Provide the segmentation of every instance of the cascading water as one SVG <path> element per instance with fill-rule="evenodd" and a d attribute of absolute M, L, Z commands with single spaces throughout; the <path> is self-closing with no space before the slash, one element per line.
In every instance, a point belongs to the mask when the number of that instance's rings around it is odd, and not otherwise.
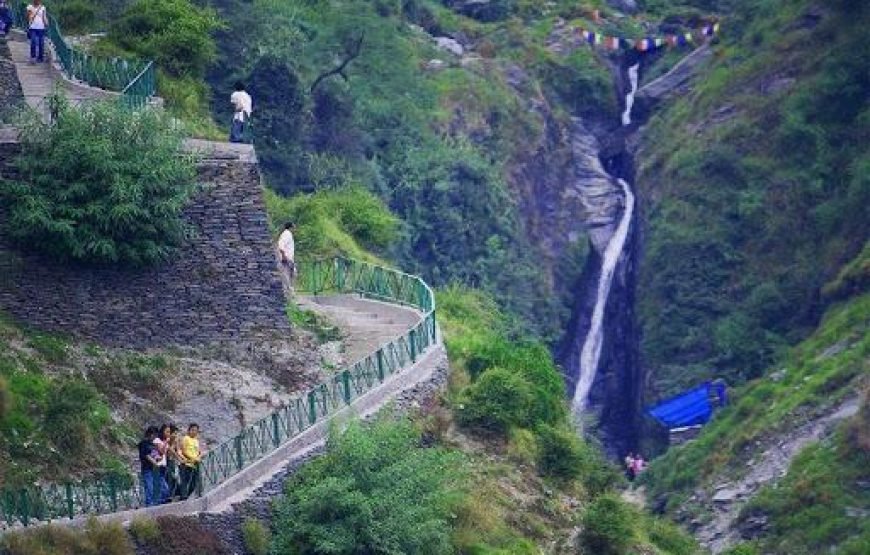
<path fill-rule="evenodd" d="M 634 213 L 635 198 L 630 186 L 624 179 L 617 178 L 624 195 L 624 208 L 617 227 L 604 250 L 596 293 L 595 302 L 587 334 L 582 347 L 579 362 L 579 371 L 572 401 L 572 413 L 578 417 L 585 411 L 590 391 L 598 370 L 604 339 L 604 317 L 613 279 L 620 257 L 624 251 Z M 622 115 L 622 126 L 629 126 L 631 122 L 631 114 L 638 86 L 640 62 L 628 68 L 630 88 L 625 97 L 625 110 Z"/>
<path fill-rule="evenodd" d="M 604 338 L 604 330 L 603 325 L 605 310 L 614 274 L 621 254 L 625 245 L 633 215 L 635 199 L 630 187 L 626 181 L 619 179 L 619 183 L 625 196 L 625 205 L 620 221 L 603 254 L 596 298 L 589 329 L 582 348 L 580 362 L 580 370 L 572 403 L 572 412 L 577 416 L 584 411 L 589 393 L 597 372 Z"/>
<path fill-rule="evenodd" d="M 635 94 L 638 88 L 639 70 L 640 63 L 636 63 L 628 69 L 628 73 L 630 84 L 630 91 L 626 94 L 625 105 L 626 103 L 625 109 L 622 115 L 622 122 L 623 126 L 627 126 L 631 124 L 631 112 L 634 104 Z"/>

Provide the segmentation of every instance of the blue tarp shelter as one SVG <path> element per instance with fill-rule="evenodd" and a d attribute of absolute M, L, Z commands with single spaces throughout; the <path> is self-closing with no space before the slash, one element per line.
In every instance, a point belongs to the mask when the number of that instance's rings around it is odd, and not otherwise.
<path fill-rule="evenodd" d="M 707 423 L 712 415 L 714 407 L 726 405 L 727 401 L 724 381 L 718 381 L 712 382 L 706 382 L 696 387 L 664 400 L 653 406 L 647 408 L 648 413 L 658 421 L 670 429 Z"/>

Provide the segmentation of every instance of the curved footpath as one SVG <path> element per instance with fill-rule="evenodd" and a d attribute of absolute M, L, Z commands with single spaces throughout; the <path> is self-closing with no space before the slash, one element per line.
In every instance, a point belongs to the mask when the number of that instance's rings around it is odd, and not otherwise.
<path fill-rule="evenodd" d="M 45 98 L 54 92 L 56 87 L 60 90 L 71 104 L 77 105 L 90 100 L 110 98 L 120 96 L 119 94 L 74 82 L 65 77 L 59 67 L 55 66 L 53 62 L 54 54 L 51 48 L 51 42 L 46 39 L 46 45 L 49 61 L 45 63 L 35 64 L 30 63 L 29 45 L 23 32 L 13 29 L 8 36 L 7 41 L 13 63 L 27 104 L 44 118 L 48 118 L 48 108 L 45 103 Z"/>
<path fill-rule="evenodd" d="M 389 377 L 384 381 L 329 418 L 321 420 L 268 455 L 217 486 L 200 497 L 165 505 L 98 515 L 98 520 L 127 523 L 136 518 L 170 515 L 178 516 L 205 513 L 227 513 L 247 501 L 270 497 L 280 493 L 283 480 L 289 473 L 323 450 L 329 429 L 334 423 L 340 426 L 353 418 L 368 418 L 393 403 L 398 411 L 407 410 L 435 394 L 446 382 L 448 367 L 445 349 L 439 332 L 437 343 L 418 359 L 414 365 Z M 418 310 L 348 294 L 312 297 L 302 296 L 299 305 L 323 315 L 345 332 L 350 340 L 350 349 L 363 354 L 373 352 L 386 341 L 393 339 L 421 321 L 423 314 Z M 83 516 L 70 520 L 56 520 L 52 523 L 75 526 L 84 524 L 88 517 Z"/>

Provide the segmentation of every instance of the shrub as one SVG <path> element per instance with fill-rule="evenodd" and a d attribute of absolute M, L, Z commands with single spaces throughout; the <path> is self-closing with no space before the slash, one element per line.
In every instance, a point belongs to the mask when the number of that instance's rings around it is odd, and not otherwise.
<path fill-rule="evenodd" d="M 214 9 L 201 7 L 188 0 L 137 0 L 124 10 L 109 31 L 109 39 L 124 49 L 137 54 L 144 58 L 155 60 L 162 69 L 175 76 L 202 76 L 210 63 L 216 59 L 217 49 L 212 33 L 223 27 Z"/>
<path fill-rule="evenodd" d="M 530 430 L 519 428 L 515 428 L 510 431 L 507 448 L 507 455 L 514 461 L 520 464 L 534 463 L 540 458 L 538 441 L 534 433 Z"/>
<path fill-rule="evenodd" d="M 136 555 L 131 540 L 119 523 L 103 523 L 91 518 L 83 530 L 54 525 L 50 525 L 24 531 L 4 534 L 0 543 L 1 550 L 4 555 Z"/>
<path fill-rule="evenodd" d="M 580 535 L 580 542 L 585 553 L 597 555 L 625 555 L 633 542 L 634 532 L 632 525 L 634 518 L 631 508 L 614 495 L 603 495 L 594 500 L 582 515 L 582 531 Z"/>
<path fill-rule="evenodd" d="M 585 461 L 581 441 L 573 430 L 562 428 L 558 428 L 547 425 L 540 425 L 537 430 L 538 455 L 537 462 L 539 471 L 545 475 L 563 479 L 573 479 L 579 475 Z"/>
<path fill-rule="evenodd" d="M 12 408 L 13 398 L 7 381 L 4 377 L 0 376 L 0 422 L 8 415 Z"/>
<path fill-rule="evenodd" d="M 95 432 L 110 421 L 108 410 L 102 402 L 96 390 L 91 384 L 79 380 L 69 379 L 55 384 L 49 392 L 45 410 L 44 426 L 48 435 L 67 459 L 77 459 L 85 456 L 93 445 Z"/>
<path fill-rule="evenodd" d="M 741 543 L 725 551 L 724 551 L 722 555 L 759 555 L 759 550 L 754 545 L 747 543 Z"/>
<path fill-rule="evenodd" d="M 357 186 L 349 186 L 334 190 L 325 190 L 309 195 L 300 195 L 289 199 L 270 192 L 266 196 L 266 202 L 273 228 L 277 228 L 287 221 L 293 221 L 297 226 L 296 239 L 297 251 L 307 258 L 340 254 L 363 258 L 371 258 L 364 249 L 385 248 L 398 237 L 399 221 L 377 196 Z"/>
<path fill-rule="evenodd" d="M 669 555 L 693 555 L 700 552 L 697 544 L 689 535 L 674 524 L 666 520 L 657 518 L 650 518 L 647 522 L 647 531 L 650 541 L 661 550 Z"/>
<path fill-rule="evenodd" d="M 94 5 L 87 0 L 68 0 L 53 7 L 64 32 L 67 33 L 80 33 L 89 29 L 95 21 L 96 17 L 96 11 Z"/>
<path fill-rule="evenodd" d="M 61 103 L 56 120 L 51 126 L 34 120 L 21 130 L 22 151 L 15 162 L 20 174 L 20 181 L 0 181 L 0 197 L 9 204 L 6 233 L 19 244 L 58 259 L 104 264 L 111 263 L 150 264 L 166 259 L 185 237 L 187 230 L 181 212 L 194 190 L 195 169 L 191 158 L 180 154 L 181 138 L 166 115 L 150 110 L 131 112 L 113 103 L 95 103 L 74 109 Z"/>
<path fill-rule="evenodd" d="M 353 422 L 343 434 L 333 433 L 329 439 L 330 452 L 306 466 L 287 483 L 285 496 L 276 503 L 274 553 L 448 553 L 452 551 L 450 539 L 456 502 L 461 494 L 457 487 L 462 478 L 458 455 L 436 448 L 419 448 L 419 434 L 408 422 L 395 422 L 384 419 L 367 426 Z"/>
<path fill-rule="evenodd" d="M 492 368 L 487 371 L 473 384 L 464 393 L 458 413 L 458 420 L 461 425 L 480 430 L 505 435 L 514 426 L 526 426 L 529 422 L 530 409 L 534 400 L 532 389 L 528 382 L 518 375 L 504 368 Z"/>
<path fill-rule="evenodd" d="M 242 528 L 243 537 L 245 546 L 250 555 L 268 555 L 271 538 L 270 530 L 258 519 L 249 518 L 244 521 Z"/>
<path fill-rule="evenodd" d="M 129 528 L 130 533 L 137 542 L 144 544 L 152 543 L 157 540 L 160 534 L 160 529 L 157 523 L 153 518 L 146 517 L 134 518 L 130 523 Z"/>

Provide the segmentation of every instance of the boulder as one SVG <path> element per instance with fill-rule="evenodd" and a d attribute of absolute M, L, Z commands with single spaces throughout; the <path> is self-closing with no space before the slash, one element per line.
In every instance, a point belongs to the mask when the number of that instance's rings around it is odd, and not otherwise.
<path fill-rule="evenodd" d="M 436 37 L 435 40 L 439 48 L 460 57 L 464 54 L 465 50 L 463 46 L 456 40 L 452 38 L 448 37 Z"/>

